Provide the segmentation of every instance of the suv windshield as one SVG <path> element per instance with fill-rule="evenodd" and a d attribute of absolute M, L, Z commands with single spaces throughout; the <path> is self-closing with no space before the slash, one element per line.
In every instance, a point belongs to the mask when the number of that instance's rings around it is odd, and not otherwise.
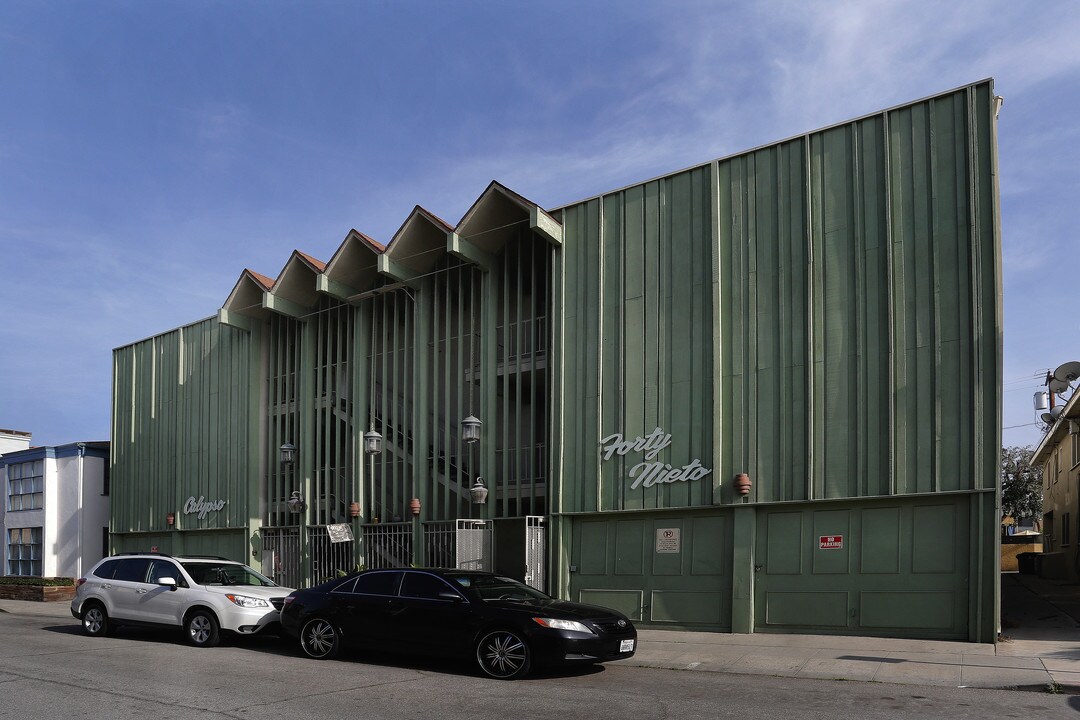
<path fill-rule="evenodd" d="M 276 586 L 274 582 L 245 565 L 229 563 L 221 563 L 205 561 L 189 561 L 180 563 L 197 585 L 258 586 Z"/>

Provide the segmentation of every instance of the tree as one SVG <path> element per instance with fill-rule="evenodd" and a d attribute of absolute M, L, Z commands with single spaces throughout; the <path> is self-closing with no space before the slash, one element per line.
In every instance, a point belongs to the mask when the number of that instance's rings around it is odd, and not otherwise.
<path fill-rule="evenodd" d="M 1002 448 L 1001 465 L 1001 511 L 1003 516 L 1011 516 L 1016 519 L 1029 518 L 1041 519 L 1042 511 L 1042 471 L 1040 467 L 1033 466 L 1031 462 L 1035 448 L 1028 446 L 1011 446 Z"/>

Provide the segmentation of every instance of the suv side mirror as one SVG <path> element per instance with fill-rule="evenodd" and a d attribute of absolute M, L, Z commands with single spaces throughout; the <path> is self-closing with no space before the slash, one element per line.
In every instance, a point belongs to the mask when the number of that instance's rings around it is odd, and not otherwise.
<path fill-rule="evenodd" d="M 165 586 L 170 588 L 170 590 L 175 591 L 177 588 L 177 583 L 175 579 L 170 577 L 161 577 L 156 580 L 156 584 L 160 586 Z"/>
<path fill-rule="evenodd" d="M 438 592 L 437 597 L 442 600 L 447 600 L 460 603 L 464 601 L 464 599 L 460 594 L 447 590 Z"/>

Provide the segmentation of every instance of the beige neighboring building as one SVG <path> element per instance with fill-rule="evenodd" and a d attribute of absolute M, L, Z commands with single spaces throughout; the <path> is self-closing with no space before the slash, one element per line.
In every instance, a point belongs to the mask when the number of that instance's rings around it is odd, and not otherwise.
<path fill-rule="evenodd" d="M 1072 580 L 1080 579 L 1080 494 L 1078 488 L 1080 475 L 1080 392 L 1074 392 L 1058 419 L 1046 434 L 1036 450 L 1031 462 L 1043 469 L 1043 555 L 1040 574 L 1045 577 Z"/>

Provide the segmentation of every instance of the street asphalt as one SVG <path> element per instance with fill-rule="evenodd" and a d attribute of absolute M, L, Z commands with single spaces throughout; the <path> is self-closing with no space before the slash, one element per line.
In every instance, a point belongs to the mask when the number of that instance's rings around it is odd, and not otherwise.
<path fill-rule="evenodd" d="M 909 685 L 1022 689 L 1080 694 L 1080 586 L 1061 584 L 1031 576 L 1012 573 L 1002 575 L 1003 632 L 997 644 L 867 637 L 764 633 L 752 634 L 711 633 L 639 628 L 639 643 L 635 656 L 617 664 L 675 670 L 892 683 Z M 68 602 L 33 602 L 0 599 L 0 612 L 65 618 L 73 623 Z"/>

